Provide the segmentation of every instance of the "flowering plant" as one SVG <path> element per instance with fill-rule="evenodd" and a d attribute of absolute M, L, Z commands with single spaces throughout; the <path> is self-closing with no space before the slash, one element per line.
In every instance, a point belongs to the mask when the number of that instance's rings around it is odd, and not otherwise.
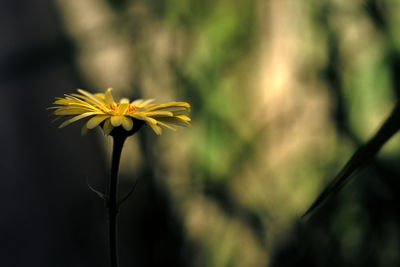
<path fill-rule="evenodd" d="M 105 135 L 111 135 L 114 139 L 111 167 L 111 174 L 109 186 L 109 196 L 96 190 L 89 185 L 89 188 L 106 201 L 108 209 L 109 225 L 110 267 L 118 267 L 117 238 L 117 216 L 120 204 L 129 197 L 135 187 L 122 200 L 118 200 L 118 172 L 121 153 L 126 138 L 132 135 L 137 131 L 145 124 L 149 125 L 158 136 L 163 132 L 161 126 L 170 129 L 175 130 L 175 126 L 190 126 L 190 119 L 187 115 L 190 110 L 190 105 L 185 102 L 173 102 L 161 104 L 153 104 L 154 99 L 144 100 L 140 99 L 130 102 L 128 98 L 123 98 L 116 102 L 112 95 L 112 89 L 108 88 L 105 93 L 101 93 L 93 94 L 78 88 L 78 93 L 69 94 L 65 94 L 63 98 L 57 98 L 53 103 L 55 106 L 49 108 L 54 110 L 53 114 L 57 116 L 57 119 L 66 119 L 58 128 L 62 128 L 72 123 L 85 118 L 90 118 L 82 127 L 82 136 L 89 130 L 99 126 L 103 129 Z"/>

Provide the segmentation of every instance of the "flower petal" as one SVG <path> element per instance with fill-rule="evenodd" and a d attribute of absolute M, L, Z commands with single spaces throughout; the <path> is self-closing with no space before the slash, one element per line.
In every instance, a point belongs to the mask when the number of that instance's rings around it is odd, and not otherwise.
<path fill-rule="evenodd" d="M 143 103 L 144 100 L 142 99 L 137 99 L 133 101 L 132 100 L 131 105 L 139 106 L 142 102 Z"/>
<path fill-rule="evenodd" d="M 122 125 L 124 129 L 128 131 L 132 130 L 133 126 L 133 121 L 130 117 L 124 116 L 122 116 Z"/>
<path fill-rule="evenodd" d="M 121 98 L 119 102 L 122 104 L 128 103 L 129 105 L 129 101 L 130 102 L 128 98 L 122 98 L 122 100 Z"/>
<path fill-rule="evenodd" d="M 136 100 L 131 102 L 131 105 L 134 105 L 139 107 L 143 107 L 148 105 L 152 102 L 156 100 L 154 99 L 148 99 L 146 100 L 142 99 L 138 99 Z"/>
<path fill-rule="evenodd" d="M 77 115 L 82 114 L 88 112 L 95 112 L 96 110 L 91 109 L 87 108 L 77 107 L 61 107 L 57 109 L 54 112 L 55 115 Z"/>
<path fill-rule="evenodd" d="M 149 123 L 147 124 L 150 125 L 150 126 L 157 135 L 161 135 L 162 133 L 162 128 L 155 124 Z"/>
<path fill-rule="evenodd" d="M 155 99 L 146 99 L 148 100 L 144 100 L 140 105 L 142 107 L 149 105 L 150 103 L 155 101 Z"/>
<path fill-rule="evenodd" d="M 106 92 L 105 93 L 105 103 L 109 105 L 114 104 L 115 104 L 115 102 L 111 92 L 112 90 L 112 88 L 108 88 Z"/>
<path fill-rule="evenodd" d="M 191 120 L 188 116 L 184 115 L 180 115 L 175 117 L 185 121 L 191 121 Z"/>
<path fill-rule="evenodd" d="M 113 129 L 114 128 L 111 123 L 111 119 L 110 118 L 106 120 L 103 127 L 104 133 L 105 135 L 109 135 Z"/>
<path fill-rule="evenodd" d="M 68 99 L 57 99 L 57 100 L 53 102 L 53 104 L 58 105 L 70 105 L 68 104 L 73 103 L 73 101 Z"/>
<path fill-rule="evenodd" d="M 100 108 L 104 106 L 104 104 L 99 104 L 88 98 L 82 95 L 74 94 L 70 95 L 64 95 L 67 97 L 64 99 L 60 99 L 56 100 L 53 104 L 60 105 L 67 107 L 79 107 L 98 110 Z"/>
<path fill-rule="evenodd" d="M 63 128 L 68 125 L 76 121 L 89 116 L 95 115 L 99 114 L 96 112 L 86 112 L 88 113 L 84 113 L 74 117 L 68 120 L 63 122 L 59 127 L 59 128 Z"/>
<path fill-rule="evenodd" d="M 157 124 L 157 121 L 154 119 L 150 117 L 147 117 L 144 113 L 140 112 L 136 112 L 128 115 L 137 119 L 145 121 L 150 124 Z"/>
<path fill-rule="evenodd" d="M 168 111 L 173 113 L 175 115 L 173 116 L 179 115 L 188 114 L 190 110 L 189 108 L 183 107 L 176 107 L 172 106 L 174 107 L 166 107 L 157 109 L 156 111 L 152 111 L 152 112 L 161 111 Z"/>
<path fill-rule="evenodd" d="M 152 106 L 148 108 L 148 112 L 149 111 L 164 109 L 174 107 L 179 107 L 187 109 L 189 109 L 191 105 L 186 102 L 169 102 L 171 103 L 162 104 L 152 105 Z"/>
<path fill-rule="evenodd" d="M 128 109 L 129 107 L 129 103 L 122 103 L 118 106 L 117 111 L 118 113 L 116 114 L 124 115 Z"/>
<path fill-rule="evenodd" d="M 104 101 L 105 101 L 105 97 L 104 93 L 97 93 L 93 95 L 95 96 Z"/>
<path fill-rule="evenodd" d="M 77 89 L 78 92 L 87 97 L 86 101 L 88 99 L 92 101 L 98 105 L 100 106 L 104 105 L 103 100 L 99 98 L 88 92 L 81 89 Z"/>
<path fill-rule="evenodd" d="M 156 119 L 158 120 L 156 121 L 161 122 L 166 123 L 166 124 L 179 126 L 186 127 L 190 126 L 190 123 L 188 121 L 181 119 L 178 117 L 160 117 Z"/>
<path fill-rule="evenodd" d="M 99 125 L 100 123 L 109 117 L 111 117 L 108 115 L 99 115 L 95 116 L 88 120 L 88 122 L 86 124 L 88 129 L 92 129 Z"/>
<path fill-rule="evenodd" d="M 171 130 L 176 131 L 176 128 L 175 128 L 170 125 L 169 124 L 158 121 L 157 123 L 160 125 L 165 127 Z"/>
<path fill-rule="evenodd" d="M 121 125 L 122 124 L 122 120 L 123 116 L 111 116 L 111 122 L 112 126 L 117 127 Z"/>
<path fill-rule="evenodd" d="M 145 112 L 146 116 L 165 116 L 170 117 L 174 115 L 172 112 L 168 111 L 154 111 L 150 112 Z"/>

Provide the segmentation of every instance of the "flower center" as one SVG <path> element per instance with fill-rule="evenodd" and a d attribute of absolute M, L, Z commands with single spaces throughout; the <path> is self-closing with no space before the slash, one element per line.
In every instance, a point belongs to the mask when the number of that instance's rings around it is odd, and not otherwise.
<path fill-rule="evenodd" d="M 122 103 L 117 103 L 115 104 L 113 103 L 109 105 L 107 104 L 105 105 L 109 110 L 110 113 L 114 115 L 124 115 L 122 114 L 118 114 L 121 112 L 118 109 L 121 104 Z M 135 111 L 141 107 L 129 104 L 128 108 L 125 112 L 124 110 L 123 113 L 128 112 L 137 112 Z"/>
<path fill-rule="evenodd" d="M 137 109 L 139 109 L 139 107 L 134 105 L 129 105 L 128 111 L 132 111 L 136 112 Z"/>
<path fill-rule="evenodd" d="M 118 110 L 117 109 L 120 104 L 121 103 L 113 104 L 113 103 L 109 105 L 105 104 L 107 105 L 105 105 L 108 109 L 116 111 L 114 110 Z"/>

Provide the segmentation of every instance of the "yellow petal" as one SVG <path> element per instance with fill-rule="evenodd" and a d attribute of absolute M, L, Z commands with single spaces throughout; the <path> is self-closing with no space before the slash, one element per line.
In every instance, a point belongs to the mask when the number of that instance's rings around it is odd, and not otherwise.
<path fill-rule="evenodd" d="M 188 121 L 181 119 L 177 117 L 160 117 L 156 119 L 158 120 L 156 121 L 161 122 L 166 123 L 166 124 L 179 126 L 186 127 L 190 126 L 190 123 Z"/>
<path fill-rule="evenodd" d="M 56 101 L 58 105 L 72 106 L 76 106 L 85 107 L 93 109 L 96 109 L 96 107 L 102 107 L 104 104 L 97 102 L 83 95 L 75 94 L 71 94 L 73 95 L 66 95 L 66 101 L 64 104 L 59 102 L 60 101 Z"/>
<path fill-rule="evenodd" d="M 177 116 L 175 117 L 185 121 L 191 121 L 191 120 L 188 116 L 182 115 Z"/>
<path fill-rule="evenodd" d="M 105 115 L 99 115 L 92 117 L 87 123 L 87 127 L 88 129 L 92 129 L 99 125 L 100 123 L 109 117 L 111 116 Z"/>
<path fill-rule="evenodd" d="M 167 124 L 159 121 L 158 120 L 158 124 L 167 128 L 171 130 L 176 131 L 176 129 L 170 125 Z"/>
<path fill-rule="evenodd" d="M 159 125 L 148 123 L 149 126 L 150 124 L 150 126 L 157 135 L 161 135 L 162 134 L 162 130 L 161 127 L 157 126 Z"/>
<path fill-rule="evenodd" d="M 100 106 L 104 105 L 103 100 L 99 98 L 88 92 L 81 89 L 77 89 L 78 92 L 85 96 L 86 96 L 86 98 L 92 101 L 96 104 Z"/>
<path fill-rule="evenodd" d="M 115 104 L 115 102 L 111 92 L 112 90 L 112 88 L 108 88 L 106 92 L 105 93 L 105 103 L 109 105 L 114 104 Z"/>
<path fill-rule="evenodd" d="M 136 113 L 129 114 L 130 116 L 135 118 L 141 120 L 145 121 L 150 124 L 157 124 L 157 121 L 154 119 L 150 117 L 147 117 L 144 113 L 138 112 L 134 112 Z"/>
<path fill-rule="evenodd" d="M 105 96 L 104 93 L 97 93 L 93 95 L 104 101 L 105 100 Z"/>
<path fill-rule="evenodd" d="M 119 102 L 122 104 L 126 104 L 125 103 L 129 104 L 129 99 L 127 98 L 122 98 L 122 100 L 121 98 Z"/>
<path fill-rule="evenodd" d="M 128 109 L 129 107 L 129 103 L 122 103 L 118 106 L 117 110 L 117 114 L 124 115 Z"/>
<path fill-rule="evenodd" d="M 163 107 L 159 107 L 152 106 L 148 107 L 147 106 L 147 112 L 153 112 L 166 111 L 171 112 L 175 115 L 174 116 L 178 115 L 182 115 L 187 114 L 190 112 L 190 108 L 178 106 Z"/>
<path fill-rule="evenodd" d="M 117 127 L 121 125 L 122 124 L 122 120 L 123 116 L 111 116 L 111 122 L 112 126 Z"/>
<path fill-rule="evenodd" d="M 151 112 L 145 112 L 146 116 L 165 116 L 170 117 L 174 115 L 172 112 L 166 111 L 155 111 Z"/>
<path fill-rule="evenodd" d="M 126 116 L 122 116 L 122 125 L 125 130 L 130 131 L 133 127 L 133 120 L 129 117 Z"/>
<path fill-rule="evenodd" d="M 148 108 L 148 111 L 151 111 L 156 110 L 169 108 L 174 107 L 179 107 L 187 109 L 190 108 L 190 104 L 189 104 L 185 102 L 169 102 L 171 103 L 161 104 L 154 105 Z"/>
<path fill-rule="evenodd" d="M 66 116 L 59 116 L 55 118 L 51 121 L 53 123 L 64 118 Z"/>
<path fill-rule="evenodd" d="M 109 135 L 113 129 L 113 127 L 111 123 L 111 119 L 110 118 L 106 120 L 103 127 L 104 133 L 105 135 Z"/>
<path fill-rule="evenodd" d="M 137 99 L 133 101 L 132 100 L 131 105 L 139 106 L 142 102 L 143 103 L 144 100 L 142 99 Z"/>
<path fill-rule="evenodd" d="M 147 99 L 149 100 L 145 100 L 139 105 L 142 107 L 149 105 L 151 102 L 155 101 L 155 99 Z"/>
<path fill-rule="evenodd" d="M 95 112 L 86 112 L 88 113 L 81 114 L 72 118 L 68 120 L 63 122 L 59 127 L 60 128 L 62 128 L 76 121 L 89 116 L 96 115 L 98 114 Z"/>
<path fill-rule="evenodd" d="M 74 101 L 67 99 L 57 99 L 57 100 L 53 102 L 53 104 L 58 105 L 68 105 L 72 102 Z"/>
<path fill-rule="evenodd" d="M 149 104 L 155 100 L 156 99 L 150 99 L 146 100 L 140 99 L 138 99 L 136 100 L 132 102 L 131 101 L 131 105 L 140 106 L 138 107 L 143 107 Z"/>
<path fill-rule="evenodd" d="M 62 107 L 54 111 L 54 114 L 57 115 L 75 115 L 82 114 L 88 112 L 94 112 L 94 110 L 86 108 L 76 107 Z"/>

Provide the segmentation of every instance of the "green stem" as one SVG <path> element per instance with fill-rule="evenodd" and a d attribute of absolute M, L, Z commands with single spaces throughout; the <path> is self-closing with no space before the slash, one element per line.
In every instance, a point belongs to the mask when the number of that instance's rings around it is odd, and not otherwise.
<path fill-rule="evenodd" d="M 109 221 L 109 235 L 110 263 L 110 267 L 118 267 L 118 259 L 117 236 L 117 226 L 118 204 L 117 205 L 118 197 L 118 173 L 120 161 L 121 154 L 124 142 L 125 142 L 127 136 L 117 135 L 113 139 L 113 147 L 112 158 L 111 175 L 109 191 L 109 201 L 108 205 Z"/>

